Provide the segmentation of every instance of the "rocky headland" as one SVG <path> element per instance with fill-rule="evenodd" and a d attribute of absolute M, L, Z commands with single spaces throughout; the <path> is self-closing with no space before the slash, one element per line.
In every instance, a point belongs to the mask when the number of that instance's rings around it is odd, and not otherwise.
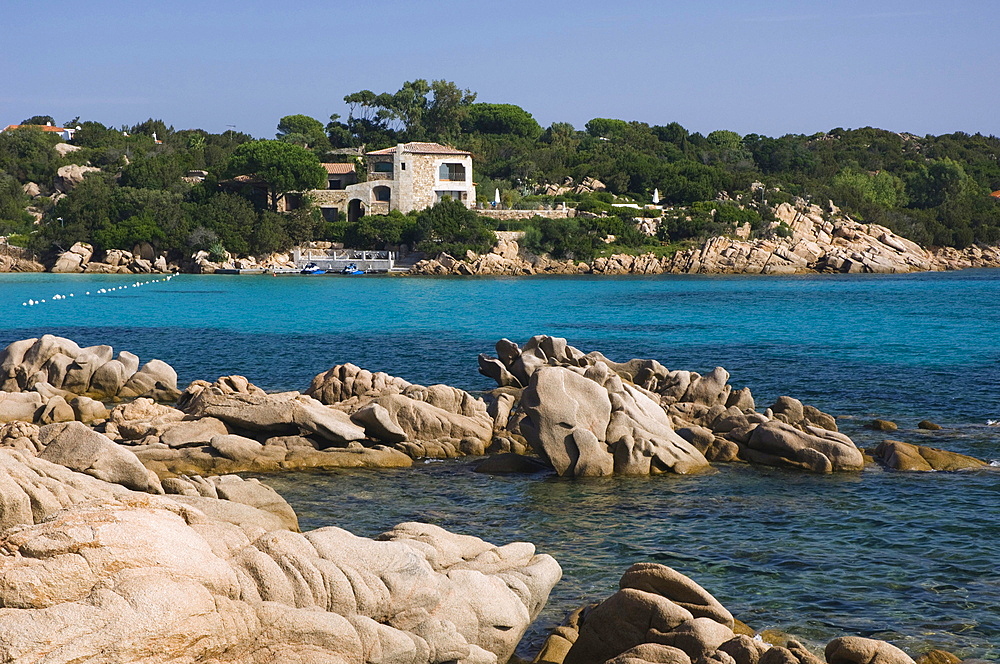
<path fill-rule="evenodd" d="M 583 353 L 558 338 L 537 335 L 521 346 L 504 339 L 496 344 L 497 357 L 479 356 L 479 369 L 499 386 L 481 397 L 447 385 L 424 386 L 343 363 L 317 375 L 305 392 L 268 393 L 238 375 L 193 382 L 180 391 L 175 371 L 156 359 L 141 365 L 135 354 L 49 336 L 11 343 L 0 355 L 0 656 L 5 662 L 335 662 L 397 664 L 507 662 L 562 574 L 557 562 L 523 541 L 498 546 L 426 524 L 404 523 L 370 540 L 331 525 L 301 534 L 296 513 L 280 495 L 257 479 L 242 479 L 232 473 L 308 468 L 409 466 L 415 458 L 491 455 L 482 471 L 545 471 L 570 476 L 707 472 L 718 462 L 762 464 L 820 473 L 859 471 L 873 459 L 896 470 L 959 470 L 985 467 L 979 459 L 888 440 L 866 457 L 828 414 L 786 396 L 759 412 L 749 388 L 734 389 L 722 367 L 705 374 L 668 369 L 652 359 L 617 363 L 596 352 Z M 662 565 L 639 563 L 627 571 L 615 596 L 575 612 L 550 636 L 536 663 L 819 664 L 819 656 L 792 638 L 750 630 L 690 578 Z M 912 664 L 912 658 L 885 642 L 844 636 L 825 646 L 827 664 Z M 940 654 L 926 664 L 957 664 L 958 658 Z"/>
<path fill-rule="evenodd" d="M 410 272 L 429 275 L 495 275 L 570 274 L 643 275 L 666 274 L 766 274 L 845 273 L 900 273 L 953 270 L 980 267 L 1000 267 L 1000 247 L 970 246 L 961 251 L 953 248 L 928 250 L 880 225 L 861 223 L 844 214 L 831 204 L 828 209 L 802 202 L 796 205 L 784 203 L 775 208 L 775 227 L 782 226 L 790 231 L 789 236 L 750 240 L 750 227 L 737 229 L 733 237 L 713 237 L 699 246 L 661 257 L 651 253 L 637 255 L 615 254 L 585 262 L 553 259 L 529 254 L 517 244 L 517 233 L 501 233 L 497 244 L 488 254 L 456 257 L 445 254 L 417 263 Z"/>

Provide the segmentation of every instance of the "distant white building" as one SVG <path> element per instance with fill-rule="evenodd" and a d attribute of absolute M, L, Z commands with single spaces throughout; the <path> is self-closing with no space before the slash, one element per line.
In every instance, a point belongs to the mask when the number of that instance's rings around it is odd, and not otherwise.
<path fill-rule="evenodd" d="M 44 125 L 9 125 L 2 130 L 3 132 L 26 128 L 39 129 L 45 132 L 58 134 L 64 141 L 71 141 L 76 130 L 71 128 L 65 128 L 53 126 L 51 122 Z"/>

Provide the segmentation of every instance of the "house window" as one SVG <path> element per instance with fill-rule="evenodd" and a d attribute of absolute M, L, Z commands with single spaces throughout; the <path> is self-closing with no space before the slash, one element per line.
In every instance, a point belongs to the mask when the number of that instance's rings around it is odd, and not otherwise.
<path fill-rule="evenodd" d="M 445 197 L 447 197 L 457 201 L 466 201 L 466 192 L 462 191 L 436 191 L 437 202 L 441 202 Z"/>
<path fill-rule="evenodd" d="M 327 222 L 335 222 L 338 220 L 339 212 L 338 208 L 332 207 L 322 207 L 321 212 L 323 219 Z"/>
<path fill-rule="evenodd" d="M 382 186 L 378 186 L 373 188 L 373 194 L 376 201 L 385 202 L 389 202 L 391 198 L 391 191 L 389 187 Z"/>
<path fill-rule="evenodd" d="M 374 165 L 374 172 L 379 173 L 393 173 L 393 162 L 376 162 Z"/>
<path fill-rule="evenodd" d="M 344 188 L 341 178 L 334 179 L 332 178 L 328 180 L 328 189 L 333 190 L 340 190 Z"/>
<path fill-rule="evenodd" d="M 405 162 L 401 162 L 401 165 L 400 163 L 401 170 L 405 171 L 406 169 L 406 164 Z"/>
<path fill-rule="evenodd" d="M 464 164 L 458 163 L 443 163 L 440 167 L 439 179 L 447 181 L 459 181 L 464 182 L 466 179 L 466 170 Z"/>

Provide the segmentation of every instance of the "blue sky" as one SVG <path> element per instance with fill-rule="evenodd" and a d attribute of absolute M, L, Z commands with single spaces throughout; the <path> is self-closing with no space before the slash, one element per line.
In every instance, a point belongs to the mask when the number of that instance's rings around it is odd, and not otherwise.
<path fill-rule="evenodd" d="M 919 134 L 961 131 L 1000 135 L 1000 4 L 996 0 L 772 2 L 721 0 L 658 2 L 573 0 L 486 2 L 472 0 L 266 1 L 149 1 L 89 0 L 85 2 L 6 0 L 0 24 L 0 124 L 15 123 L 34 114 L 53 115 L 60 124 L 76 115 L 116 126 L 158 117 L 178 129 L 198 127 L 218 133 L 232 126 L 259 137 L 272 137 L 279 117 L 301 112 L 326 122 L 331 113 L 347 113 L 342 96 L 358 90 L 395 91 L 406 79 L 446 79 L 477 92 L 479 101 L 515 103 L 530 111 L 543 126 L 561 120 L 581 127 L 592 117 L 611 117 L 660 124 L 676 121 L 693 131 L 723 129 L 776 136 L 869 125 Z"/>

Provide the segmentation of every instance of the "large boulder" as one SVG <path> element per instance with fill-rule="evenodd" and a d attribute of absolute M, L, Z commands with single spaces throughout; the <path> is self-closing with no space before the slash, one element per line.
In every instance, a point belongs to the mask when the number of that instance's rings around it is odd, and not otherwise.
<path fill-rule="evenodd" d="M 375 399 L 372 403 L 373 408 L 367 412 L 366 421 L 370 422 L 374 414 L 382 415 L 382 420 L 393 426 L 373 428 L 370 424 L 365 427 L 374 438 L 387 442 L 397 442 L 399 435 L 405 436 L 405 440 L 429 441 L 473 439 L 480 441 L 485 445 L 492 439 L 492 421 L 485 412 L 485 404 L 479 417 L 467 416 L 438 406 L 431 402 L 425 401 L 401 394 L 388 394 Z M 359 423 L 358 413 L 352 416 Z"/>
<path fill-rule="evenodd" d="M 768 465 L 796 467 L 819 473 L 828 473 L 838 471 L 858 471 L 864 468 L 864 456 L 849 437 L 843 434 L 807 425 L 804 431 L 782 421 L 769 421 L 754 427 L 745 445 L 741 445 L 741 454 L 749 461 Z"/>
<path fill-rule="evenodd" d="M 608 474 L 613 473 L 613 458 L 604 441 L 611 416 L 611 402 L 608 392 L 599 384 L 563 367 L 547 367 L 534 372 L 521 398 L 521 406 L 527 417 L 519 428 L 536 452 L 551 463 L 559 475 Z"/>
<path fill-rule="evenodd" d="M 687 610 L 696 618 L 708 618 L 731 629 L 736 625 L 731 613 L 707 591 L 688 577 L 665 565 L 653 563 L 635 563 L 624 573 L 619 582 L 619 588 L 631 588 L 663 596 Z"/>
<path fill-rule="evenodd" d="M 158 482 L 146 469 L 134 453 L 81 423 L 75 421 L 48 425 L 40 428 L 38 438 L 42 450 L 39 454 L 40 458 L 92 476 L 107 482 L 117 484 L 138 491 L 163 492 Z"/>
<path fill-rule="evenodd" d="M 849 636 L 837 638 L 828 643 L 825 649 L 825 657 L 828 664 L 914 664 L 914 660 L 898 648 L 886 642 L 862 637 Z"/>
<path fill-rule="evenodd" d="M 0 423 L 16 421 L 35 422 L 37 412 L 41 409 L 44 403 L 42 395 L 36 392 L 28 392 L 24 393 L 16 392 L 0 392 Z"/>
<path fill-rule="evenodd" d="M 325 406 L 313 398 L 294 392 L 274 394 L 218 394 L 205 390 L 199 397 L 197 407 L 188 409 L 189 413 L 197 417 L 214 417 L 224 422 L 232 428 L 259 434 L 296 434 L 302 430 L 335 444 L 343 444 L 364 439 L 366 435 L 363 428 L 353 423 L 346 413 Z"/>
<path fill-rule="evenodd" d="M 673 472 L 683 474 L 697 472 L 708 467 L 707 459 L 693 445 L 676 434 L 665 411 L 644 390 L 624 382 L 603 363 L 596 363 L 584 369 L 550 366 L 534 369 L 521 399 L 521 408 L 525 416 L 520 425 L 521 432 L 539 455 L 548 460 L 559 474 L 571 476 Z"/>
<path fill-rule="evenodd" d="M 68 164 L 57 169 L 54 185 L 58 191 L 66 193 L 78 186 L 88 174 L 93 173 L 100 172 L 99 168 L 74 164 Z"/>
<path fill-rule="evenodd" d="M 900 441 L 886 440 L 877 446 L 872 456 L 887 469 L 902 471 L 952 471 L 981 469 L 990 465 L 985 461 L 957 453 L 930 447 L 911 444 Z"/>
<path fill-rule="evenodd" d="M 160 360 L 155 359 L 148 362 L 132 375 L 119 391 L 118 396 L 122 398 L 132 398 L 142 396 L 148 396 L 160 401 L 174 401 L 180 396 L 180 392 L 177 388 L 177 373 L 170 365 Z"/>

